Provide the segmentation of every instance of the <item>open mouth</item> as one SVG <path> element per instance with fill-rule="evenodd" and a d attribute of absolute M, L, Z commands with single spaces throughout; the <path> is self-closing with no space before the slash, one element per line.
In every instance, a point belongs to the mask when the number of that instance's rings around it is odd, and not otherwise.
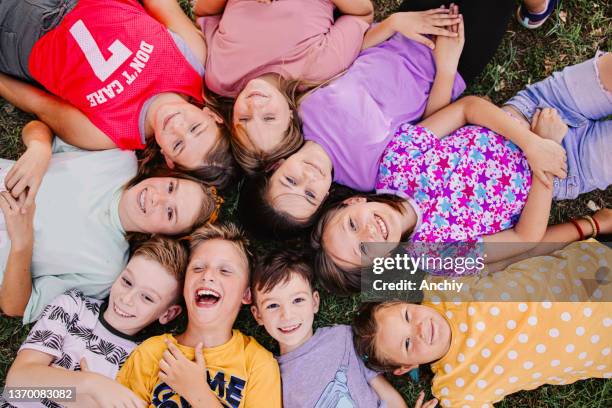
<path fill-rule="evenodd" d="M 130 314 L 122 310 L 114 303 L 113 304 L 113 311 L 119 316 L 123 318 L 132 318 L 136 316 L 131 314 Z"/>
<path fill-rule="evenodd" d="M 279 327 L 278 329 L 281 333 L 286 334 L 290 334 L 296 331 L 300 328 L 302 324 L 300 323 L 298 324 L 297 324 L 281 328 Z"/>
<path fill-rule="evenodd" d="M 147 188 L 144 188 L 140 193 L 138 196 L 138 204 L 141 211 L 145 214 L 146 214 L 146 207 L 145 202 L 146 204 L 146 198 Z"/>
<path fill-rule="evenodd" d="M 385 223 L 381 217 L 375 214 L 374 218 L 378 226 L 379 231 L 382 237 L 385 241 L 388 239 L 388 229 Z"/>
<path fill-rule="evenodd" d="M 174 118 L 177 114 L 178 116 L 179 112 L 175 112 L 175 113 L 170 114 L 167 116 L 165 118 L 162 125 L 162 130 L 166 130 L 165 129 L 167 125 L 173 117 Z"/>
<path fill-rule="evenodd" d="M 205 288 L 200 288 L 196 290 L 195 298 L 195 302 L 198 307 L 211 307 L 216 305 L 221 299 L 221 294 L 213 289 Z"/>

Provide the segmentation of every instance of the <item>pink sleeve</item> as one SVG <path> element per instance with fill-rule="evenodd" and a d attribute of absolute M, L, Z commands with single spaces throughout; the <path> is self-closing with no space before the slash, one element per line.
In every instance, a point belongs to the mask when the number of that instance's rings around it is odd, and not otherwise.
<path fill-rule="evenodd" d="M 344 15 L 337 19 L 330 29 L 326 36 L 325 42 L 322 47 L 317 56 L 317 65 L 316 69 L 320 72 L 321 76 L 325 75 L 324 80 L 328 79 L 348 68 L 357 57 L 362 47 L 364 34 L 370 26 L 367 23 L 358 17 Z"/>

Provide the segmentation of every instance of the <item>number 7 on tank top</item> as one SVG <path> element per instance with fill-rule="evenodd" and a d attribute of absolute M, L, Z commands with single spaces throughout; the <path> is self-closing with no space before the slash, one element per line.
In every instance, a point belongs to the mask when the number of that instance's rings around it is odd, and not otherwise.
<path fill-rule="evenodd" d="M 100 81 L 104 81 L 109 77 L 134 53 L 128 49 L 120 40 L 116 40 L 107 48 L 111 53 L 111 57 L 106 60 L 92 35 L 85 25 L 82 20 L 79 20 L 73 24 L 69 31 L 83 52 L 93 71 Z"/>

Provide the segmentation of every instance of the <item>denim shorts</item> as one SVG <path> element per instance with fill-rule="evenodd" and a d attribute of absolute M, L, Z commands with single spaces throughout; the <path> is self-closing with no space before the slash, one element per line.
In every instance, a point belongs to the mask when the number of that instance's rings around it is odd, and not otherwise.
<path fill-rule="evenodd" d="M 569 128 L 568 132 L 562 142 L 567 154 L 568 176 L 563 180 L 554 178 L 554 199 L 572 199 L 583 193 L 598 189 L 605 189 L 612 184 L 612 120 L 601 120 L 612 114 L 612 93 L 604 88 L 600 80 L 596 62 L 604 53 L 598 51 L 595 57 L 586 61 L 566 68 L 537 83 L 530 85 L 505 103 L 516 108 L 530 121 L 537 109 L 548 107 L 556 109 Z"/>
<path fill-rule="evenodd" d="M 28 68 L 29 59 L 34 45 L 45 33 L 54 28 L 63 20 L 64 16 L 76 6 L 78 0 L 0 0 L 0 72 L 5 73 L 24 80 L 33 81 Z"/>

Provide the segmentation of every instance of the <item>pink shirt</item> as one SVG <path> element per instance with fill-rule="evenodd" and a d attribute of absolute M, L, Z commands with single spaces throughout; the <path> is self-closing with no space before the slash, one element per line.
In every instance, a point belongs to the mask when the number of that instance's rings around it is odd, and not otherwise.
<path fill-rule="evenodd" d="M 281 0 L 266 4 L 251 0 L 228 0 L 223 15 L 200 18 L 199 22 L 205 35 L 208 49 L 205 78 L 207 87 L 214 92 L 224 96 L 235 97 L 249 80 L 267 73 L 276 73 L 288 79 L 302 79 L 308 81 L 325 81 L 346 69 L 357 56 L 361 48 L 364 34 L 369 25 L 355 16 L 342 16 L 334 22 L 333 17 L 334 4 L 329 0 Z"/>

